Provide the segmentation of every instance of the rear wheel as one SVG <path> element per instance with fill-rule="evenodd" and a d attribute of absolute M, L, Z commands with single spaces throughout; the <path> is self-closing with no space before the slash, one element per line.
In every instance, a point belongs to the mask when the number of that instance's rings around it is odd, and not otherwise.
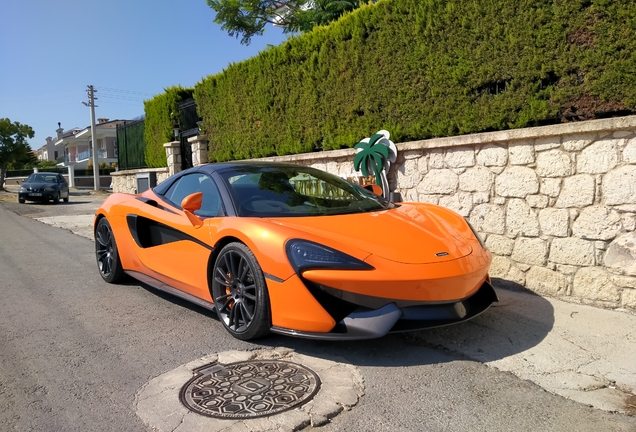
<path fill-rule="evenodd" d="M 212 293 L 218 317 L 230 334 L 238 339 L 245 340 L 255 339 L 269 333 L 270 325 L 270 309 L 269 300 L 263 273 L 254 255 L 247 246 L 241 243 L 230 243 L 223 248 L 219 254 L 215 263 L 213 271 Z"/>
<path fill-rule="evenodd" d="M 64 198 L 63 199 L 64 202 L 67 203 L 69 202 L 69 194 L 66 194 L 68 195 Z"/>
<path fill-rule="evenodd" d="M 97 264 L 100 274 L 105 281 L 109 283 L 116 283 L 124 279 L 125 275 L 121 263 L 112 229 L 106 217 L 99 220 L 95 233 L 95 248 Z"/>

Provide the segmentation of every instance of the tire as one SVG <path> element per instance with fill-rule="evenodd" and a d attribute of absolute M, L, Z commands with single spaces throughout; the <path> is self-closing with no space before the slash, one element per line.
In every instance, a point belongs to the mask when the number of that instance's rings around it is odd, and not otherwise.
<path fill-rule="evenodd" d="M 69 201 L 69 197 L 68 194 L 66 198 L 63 198 L 63 202 L 68 203 Z"/>
<path fill-rule="evenodd" d="M 60 194 L 58 191 L 57 193 L 53 199 L 53 202 L 56 204 L 58 204 L 60 200 Z"/>
<path fill-rule="evenodd" d="M 24 204 L 25 202 L 25 200 L 23 199 L 18 199 L 18 201 L 20 204 Z"/>
<path fill-rule="evenodd" d="M 96 257 L 99 273 L 106 282 L 111 283 L 116 283 L 122 281 L 125 277 L 112 229 L 106 218 L 101 218 L 98 223 L 95 232 L 95 249 Z"/>
<path fill-rule="evenodd" d="M 269 298 L 263 273 L 254 255 L 248 247 L 241 243 L 236 242 L 226 245 L 220 252 L 213 267 L 212 294 L 217 315 L 219 319 L 230 334 L 239 340 L 249 340 L 264 336 L 269 333 L 271 327 Z"/>

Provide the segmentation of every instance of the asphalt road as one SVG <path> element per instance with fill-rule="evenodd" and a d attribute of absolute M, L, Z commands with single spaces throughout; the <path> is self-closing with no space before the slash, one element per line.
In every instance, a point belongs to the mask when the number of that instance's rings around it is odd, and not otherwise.
<path fill-rule="evenodd" d="M 9 208 L 24 213 L 40 213 L 36 217 L 48 216 L 66 206 L 20 205 L 0 202 L 0 431 L 149 431 L 134 413 L 134 394 L 149 380 L 184 363 L 214 352 L 282 346 L 319 358 L 341 358 L 358 367 L 365 381 L 366 393 L 356 408 L 339 415 L 320 431 L 611 431 L 636 431 L 636 418 L 597 410 L 546 392 L 536 385 L 479 363 L 427 345 L 424 337 L 393 335 L 377 340 L 351 343 L 319 342 L 274 336 L 252 343 L 241 342 L 229 336 L 212 313 L 131 281 L 124 285 L 109 285 L 102 281 L 96 269 L 92 241 L 13 213 Z"/>

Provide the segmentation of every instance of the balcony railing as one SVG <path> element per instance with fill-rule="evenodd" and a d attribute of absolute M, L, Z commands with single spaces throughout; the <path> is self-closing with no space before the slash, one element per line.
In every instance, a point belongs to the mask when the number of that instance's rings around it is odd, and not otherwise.
<path fill-rule="evenodd" d="M 77 162 L 92 158 L 92 150 L 90 149 L 85 151 L 78 153 L 77 158 Z M 105 150 L 98 150 L 98 158 L 102 158 L 103 159 L 107 158 L 107 151 Z"/>

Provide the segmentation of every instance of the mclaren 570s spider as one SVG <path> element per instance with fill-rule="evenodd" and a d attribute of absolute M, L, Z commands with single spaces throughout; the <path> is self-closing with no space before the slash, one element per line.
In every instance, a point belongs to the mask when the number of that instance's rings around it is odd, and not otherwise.
<path fill-rule="evenodd" d="M 448 209 L 427 203 L 393 203 L 339 177 L 308 167 L 277 163 L 236 162 L 203 165 L 182 171 L 143 193 L 134 195 L 118 193 L 109 196 L 97 211 L 94 223 L 96 258 L 100 274 L 106 282 L 117 283 L 127 276 L 215 311 L 222 324 L 233 337 L 246 340 L 263 336 L 270 332 L 317 339 L 342 340 L 377 338 L 391 332 L 410 331 L 463 322 L 485 311 L 497 298 L 488 274 L 492 257 L 466 219 Z"/>

